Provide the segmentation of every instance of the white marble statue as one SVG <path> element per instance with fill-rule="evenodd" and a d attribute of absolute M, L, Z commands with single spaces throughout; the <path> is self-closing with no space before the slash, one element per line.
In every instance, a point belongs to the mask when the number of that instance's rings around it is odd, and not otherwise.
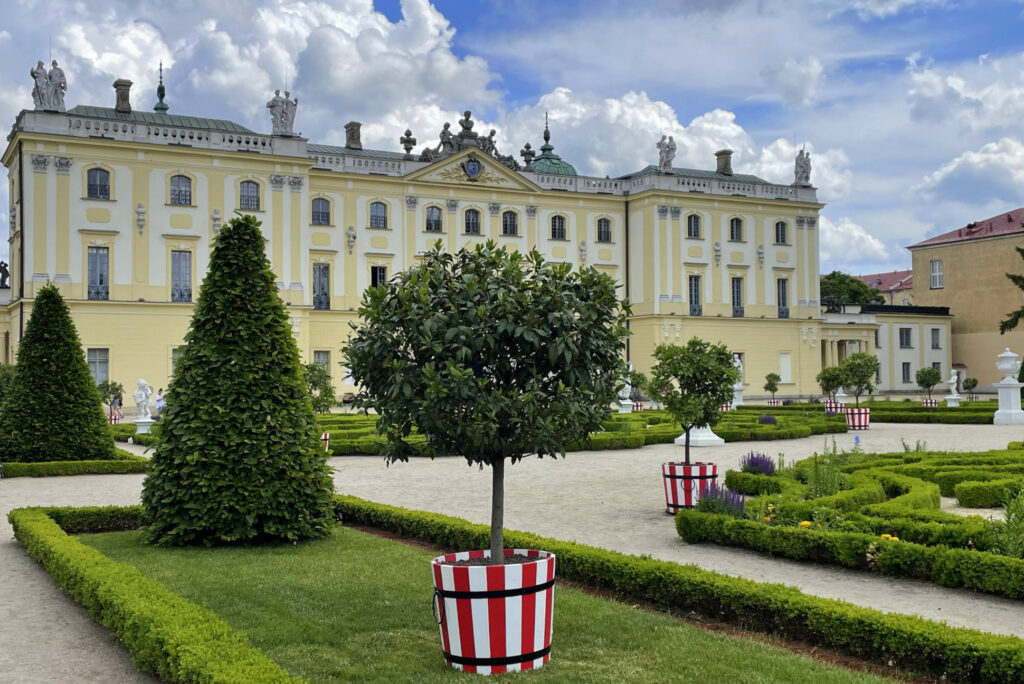
<path fill-rule="evenodd" d="M 150 398 L 153 393 L 153 388 L 142 378 L 137 381 L 137 390 L 134 392 L 133 397 L 136 403 L 137 411 L 137 420 L 147 420 L 151 417 L 150 404 Z"/>
<path fill-rule="evenodd" d="M 586 265 L 587 261 L 587 245 L 586 241 L 582 241 L 579 243 L 579 247 L 580 265 Z"/>
<path fill-rule="evenodd" d="M 663 172 L 670 172 L 672 168 L 672 163 L 676 150 L 676 145 L 672 136 L 662 135 L 661 140 L 655 145 L 659 151 L 659 170 Z"/>
<path fill-rule="evenodd" d="M 954 368 L 951 372 L 948 382 L 950 386 L 950 395 L 955 397 L 958 396 L 957 384 L 958 382 L 958 373 Z"/>
<path fill-rule="evenodd" d="M 810 185 L 811 164 L 810 159 L 810 154 L 802 149 L 798 153 L 795 160 L 794 179 L 794 184 L 799 185 Z"/>
<path fill-rule="evenodd" d="M 57 60 L 53 60 L 51 69 L 48 75 L 49 109 L 61 112 L 65 111 L 64 96 L 67 89 L 67 82 L 64 72 L 58 65 Z"/>
<path fill-rule="evenodd" d="M 49 109 L 49 85 L 48 74 L 43 63 L 40 59 L 37 63 L 36 67 L 30 70 L 30 75 L 34 81 L 34 86 L 32 90 L 32 94 L 34 105 L 36 110 L 42 110 Z"/>
<path fill-rule="evenodd" d="M 293 129 L 298 103 L 298 98 L 290 99 L 290 91 L 286 91 L 285 94 L 282 114 L 281 119 L 282 134 L 290 135 L 293 134 Z"/>

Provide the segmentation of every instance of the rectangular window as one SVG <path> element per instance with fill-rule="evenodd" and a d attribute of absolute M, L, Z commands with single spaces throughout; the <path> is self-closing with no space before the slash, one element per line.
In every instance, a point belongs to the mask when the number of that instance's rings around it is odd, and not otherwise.
<path fill-rule="evenodd" d="M 518 232 L 518 215 L 510 210 L 503 213 L 502 220 L 502 236 L 517 236 Z"/>
<path fill-rule="evenodd" d="M 314 198 L 311 204 L 311 221 L 313 225 L 330 225 L 330 204 L 328 200 L 321 198 Z"/>
<path fill-rule="evenodd" d="M 330 268 L 329 264 L 321 263 L 315 263 L 313 266 L 313 303 L 314 309 L 321 310 L 330 310 Z"/>
<path fill-rule="evenodd" d="M 941 329 L 937 328 L 931 328 L 931 349 L 941 349 L 941 338 L 940 340 Z"/>
<path fill-rule="evenodd" d="M 732 317 L 743 317 L 744 313 L 743 298 L 743 277 L 734 277 L 731 280 L 732 311 Z"/>
<path fill-rule="evenodd" d="M 313 355 L 313 363 L 320 365 L 329 370 L 330 362 L 330 350 L 314 350 Z"/>
<path fill-rule="evenodd" d="M 597 225 L 597 241 L 600 242 L 610 243 L 612 241 L 611 224 L 609 219 L 599 219 Z"/>
<path fill-rule="evenodd" d="M 171 354 L 171 372 L 173 376 L 176 373 L 177 367 L 182 355 L 183 351 L 183 345 L 172 349 Z"/>
<path fill-rule="evenodd" d="M 92 199 L 99 199 L 110 200 L 110 175 L 108 171 L 97 168 L 87 170 L 87 198 Z"/>
<path fill-rule="evenodd" d="M 88 288 L 87 299 L 92 300 L 107 300 L 109 296 L 108 286 L 109 282 L 109 251 L 107 247 L 88 247 Z"/>
<path fill-rule="evenodd" d="M 91 348 L 87 350 L 87 359 L 91 375 L 95 385 L 97 385 L 109 379 L 109 350 L 105 348 Z"/>
<path fill-rule="evenodd" d="M 384 266 L 371 266 L 371 286 L 374 287 L 385 284 L 387 280 L 387 268 Z"/>
<path fill-rule="evenodd" d="M 441 209 L 435 206 L 431 206 L 426 208 L 426 215 L 425 230 L 428 232 L 442 232 L 442 224 Z"/>
<path fill-rule="evenodd" d="M 875 329 L 874 332 L 874 345 L 876 349 L 881 347 L 880 346 L 880 333 L 879 329 Z"/>
<path fill-rule="evenodd" d="M 788 244 L 787 233 L 787 224 L 784 222 L 777 222 L 775 225 L 775 244 Z"/>
<path fill-rule="evenodd" d="M 912 348 L 911 328 L 899 328 L 899 342 L 900 348 Z"/>
<path fill-rule="evenodd" d="M 933 368 L 940 371 L 941 374 L 941 362 L 933 362 L 932 364 L 932 368 Z"/>
<path fill-rule="evenodd" d="M 702 315 L 701 282 L 701 277 L 698 275 L 690 275 L 688 278 L 689 303 L 691 316 L 698 316 Z"/>
<path fill-rule="evenodd" d="M 777 280 L 777 292 L 778 318 L 782 319 L 789 318 L 788 295 L 788 279 L 781 278 Z"/>
<path fill-rule="evenodd" d="M 171 302 L 192 302 L 191 260 L 192 254 L 188 251 L 171 251 Z"/>
<path fill-rule="evenodd" d="M 902 362 L 902 383 L 911 383 L 911 366 L 910 362 Z"/>
<path fill-rule="evenodd" d="M 687 215 L 687 238 L 694 239 L 701 239 L 701 225 L 700 216 L 693 214 Z"/>
<path fill-rule="evenodd" d="M 943 288 L 943 264 L 942 260 L 930 260 L 930 289 L 939 289 Z"/>
<path fill-rule="evenodd" d="M 781 378 L 782 383 L 792 383 L 792 364 L 791 353 L 785 352 L 780 354 L 780 370 L 779 374 Z"/>

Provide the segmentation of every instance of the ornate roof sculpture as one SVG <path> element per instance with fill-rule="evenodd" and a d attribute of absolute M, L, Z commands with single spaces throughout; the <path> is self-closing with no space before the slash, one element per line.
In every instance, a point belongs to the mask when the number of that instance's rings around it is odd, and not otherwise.
<path fill-rule="evenodd" d="M 162 60 L 159 67 L 159 83 L 157 89 L 158 102 L 153 107 L 154 111 L 161 113 L 165 113 L 169 110 L 169 106 L 163 101 L 166 94 L 166 90 L 163 83 L 162 72 Z"/>
<path fill-rule="evenodd" d="M 549 143 L 551 137 L 548 122 L 547 113 L 545 119 L 545 127 L 543 135 L 544 143 L 541 147 L 541 154 L 532 159 L 528 164 L 528 168 L 540 174 L 574 176 L 578 175 L 573 166 L 554 153 L 554 146 Z"/>
<path fill-rule="evenodd" d="M 492 129 L 488 136 L 482 136 L 472 130 L 475 123 L 472 119 L 472 114 L 470 110 L 465 110 L 463 118 L 458 121 L 461 130 L 455 136 L 451 132 L 451 122 L 446 122 L 439 134 L 439 144 L 435 147 L 425 147 L 418 158 L 419 161 L 433 162 L 467 149 L 479 149 L 485 154 L 495 159 L 507 167 L 514 170 L 521 170 L 518 162 L 510 155 L 503 155 L 498 152 L 495 140 L 496 130 Z M 412 134 L 407 130 L 407 136 Z"/>

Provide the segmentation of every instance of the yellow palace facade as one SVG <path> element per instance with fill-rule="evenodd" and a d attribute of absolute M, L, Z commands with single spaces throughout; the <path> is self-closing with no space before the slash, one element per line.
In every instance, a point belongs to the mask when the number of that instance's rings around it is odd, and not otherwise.
<path fill-rule="evenodd" d="M 254 214 L 262 223 L 267 251 L 304 360 L 326 363 L 340 394 L 354 390 L 338 362 L 364 289 L 416 262 L 417 255 L 439 240 L 450 251 L 489 239 L 518 250 L 538 249 L 549 260 L 596 268 L 614 277 L 633 306 L 629 360 L 637 370 L 649 370 L 655 345 L 684 342 L 692 336 L 723 342 L 742 357 L 748 395 L 760 395 L 765 373 L 782 375 L 781 397 L 817 394 L 815 380 L 828 350 L 818 294 L 818 202 L 806 176 L 789 186 L 731 172 L 730 151 L 718 152 L 714 171 L 674 168 L 664 153 L 660 164 L 616 179 L 581 176 L 554 152 L 547 127 L 539 154 L 525 146 L 523 162 L 498 154 L 493 136 L 475 132 L 469 111 L 454 134 L 446 124 L 439 146 L 415 153 L 410 132 L 400 139 L 406 152 L 363 149 L 357 123 L 348 124 L 345 146 L 317 145 L 292 132 L 285 98 L 270 101 L 274 133 L 259 133 L 228 121 L 169 114 L 161 101 L 154 113 L 131 110 L 127 81 L 117 81 L 115 107 L 77 106 L 67 111 L 23 110 L 14 124 L 2 160 L 9 174 L 11 290 L 0 321 L 3 361 L 12 363 L 37 290 L 48 281 L 56 284 L 69 305 L 95 377 L 130 384 L 142 377 L 155 386 L 167 386 L 219 228 L 237 212 Z"/>

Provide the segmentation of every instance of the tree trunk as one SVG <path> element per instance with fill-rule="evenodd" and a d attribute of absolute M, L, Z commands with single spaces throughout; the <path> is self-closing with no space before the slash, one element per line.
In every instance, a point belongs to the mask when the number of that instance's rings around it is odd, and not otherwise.
<path fill-rule="evenodd" d="M 491 557 L 491 564 L 500 565 L 504 563 L 503 544 L 503 507 L 504 489 L 503 485 L 504 465 L 504 458 L 498 458 L 492 465 L 492 500 L 490 545 Z"/>
<path fill-rule="evenodd" d="M 685 463 L 688 467 L 691 464 L 690 459 L 690 434 L 691 428 L 687 428 L 685 431 L 685 445 L 684 447 Z"/>

